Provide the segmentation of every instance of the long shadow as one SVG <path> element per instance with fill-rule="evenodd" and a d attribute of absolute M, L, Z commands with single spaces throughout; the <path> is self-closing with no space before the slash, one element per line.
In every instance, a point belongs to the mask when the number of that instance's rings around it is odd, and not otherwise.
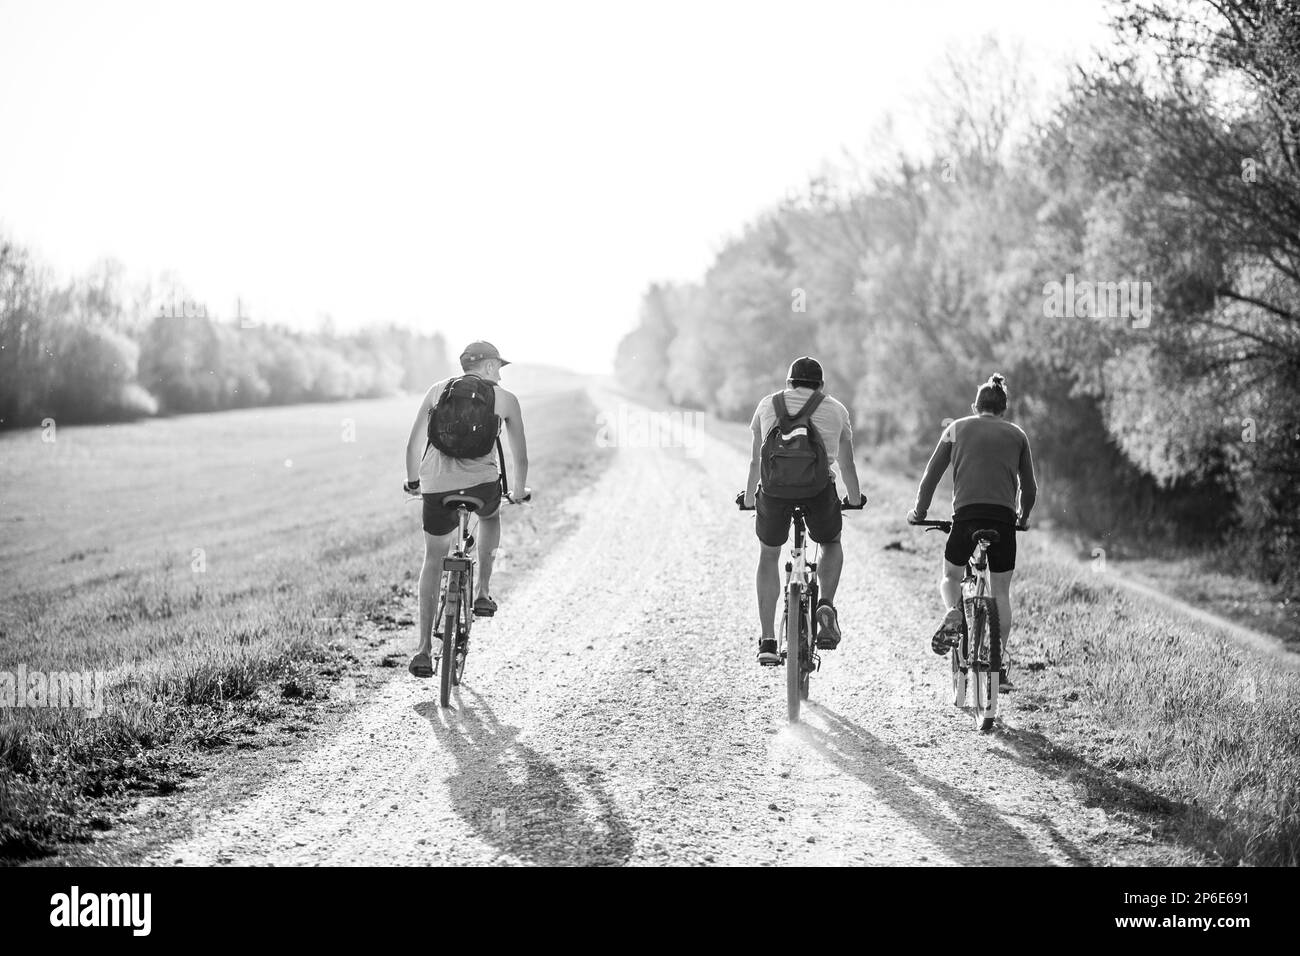
<path fill-rule="evenodd" d="M 500 723 L 485 700 L 463 685 L 460 692 L 474 698 L 452 711 L 444 711 L 432 700 L 413 708 L 428 721 L 440 742 L 457 762 L 457 774 L 448 780 L 451 801 L 457 812 L 484 841 L 502 851 L 539 865 L 624 865 L 630 857 L 635 843 L 633 831 L 600 781 L 601 770 L 580 764 L 565 771 L 519 739 L 520 729 Z M 583 779 L 576 787 L 569 782 L 574 776 Z"/>
<path fill-rule="evenodd" d="M 956 861 L 966 865 L 1052 865 L 1054 861 L 1031 843 L 1024 833 L 1006 821 L 996 808 L 969 793 L 922 772 L 904 752 L 878 738 L 853 721 L 819 703 L 812 708 L 829 724 L 829 732 L 808 724 L 800 724 L 800 736 L 834 767 L 866 784 L 893 811 L 931 839 Z M 1045 817 L 1038 815 L 1026 818 L 1046 827 L 1055 845 L 1073 863 L 1088 863 L 1088 857 L 1050 826 Z"/>
<path fill-rule="evenodd" d="M 1141 785 L 1125 779 L 1110 769 L 1096 765 L 1068 748 L 1055 744 L 1043 734 L 1031 730 L 1004 728 L 999 731 L 999 739 L 1007 744 L 1014 759 L 1050 777 L 1067 780 L 1083 791 L 1082 804 L 1091 807 L 1100 807 L 1110 814 L 1125 814 L 1141 825 L 1175 843 L 1215 857 L 1221 852 L 1215 838 L 1227 824 L 1223 818 L 1196 806 L 1166 797 Z"/>

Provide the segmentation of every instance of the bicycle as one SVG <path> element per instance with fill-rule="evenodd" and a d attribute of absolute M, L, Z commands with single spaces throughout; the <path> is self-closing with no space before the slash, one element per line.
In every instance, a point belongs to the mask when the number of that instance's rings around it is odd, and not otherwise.
<path fill-rule="evenodd" d="M 788 722 L 798 723 L 802 701 L 808 700 L 811 674 L 820 669 L 820 658 L 818 654 L 816 610 L 818 597 L 816 550 L 812 561 L 805 558 L 806 532 L 802 505 L 795 505 L 793 511 L 794 544 L 784 568 L 785 578 L 783 584 L 784 602 L 779 644 L 779 654 L 786 671 Z M 840 501 L 841 510 L 862 510 L 867 503 L 864 495 L 858 505 L 852 505 L 845 497 Z M 744 491 L 736 496 L 735 502 L 741 511 L 756 511 L 755 507 L 744 507 Z M 791 666 L 789 649 L 794 647 L 796 664 Z M 791 607 L 797 607 L 797 614 L 792 617 Z"/>
<path fill-rule="evenodd" d="M 971 534 L 977 546 L 967 564 L 961 587 L 962 637 L 950 653 L 954 707 L 965 709 L 971 673 L 975 675 L 973 708 L 975 728 L 981 732 L 991 732 L 998 714 L 999 681 L 1003 652 L 996 600 L 993 595 L 986 550 L 1001 539 L 998 531 L 991 529 L 978 529 Z M 951 534 L 952 520 L 919 520 L 908 524 Z M 1025 527 L 1017 525 L 1015 531 L 1024 531 Z"/>
<path fill-rule="evenodd" d="M 450 707 L 452 688 L 460 686 L 469 649 L 469 640 L 474 614 L 473 608 L 474 578 L 476 567 L 475 539 L 469 526 L 469 518 L 486 504 L 481 498 L 458 493 L 448 493 L 441 498 L 443 508 L 455 507 L 458 517 L 456 534 L 448 554 L 443 560 L 438 609 L 433 619 L 438 628 L 440 651 L 434 658 L 434 671 L 439 674 L 439 698 L 441 708 Z M 502 503 L 521 504 L 531 500 L 531 491 L 526 489 L 523 495 L 514 497 L 503 491 Z"/>

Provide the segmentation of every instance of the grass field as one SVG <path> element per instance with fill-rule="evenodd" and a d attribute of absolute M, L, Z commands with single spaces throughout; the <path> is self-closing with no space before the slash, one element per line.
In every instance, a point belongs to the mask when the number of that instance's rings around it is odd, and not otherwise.
<path fill-rule="evenodd" d="M 125 425 L 57 429 L 54 442 L 43 442 L 39 429 L 0 436 L 0 672 L 109 672 L 106 713 L 97 718 L 71 708 L 0 708 L 0 858 L 30 858 L 105 826 L 114 807 L 134 794 L 174 788 L 188 752 L 222 745 L 310 699 L 323 697 L 353 665 L 358 622 L 414 608 L 410 597 L 422 554 L 418 506 L 403 499 L 404 445 L 418 398 L 408 398 L 186 416 Z M 521 371 L 520 391 L 530 443 L 530 484 L 540 492 L 533 507 L 507 512 L 498 591 L 508 593 L 512 566 L 523 565 L 572 521 L 563 500 L 599 472 L 605 454 L 594 446 L 594 410 L 575 380 Z"/>

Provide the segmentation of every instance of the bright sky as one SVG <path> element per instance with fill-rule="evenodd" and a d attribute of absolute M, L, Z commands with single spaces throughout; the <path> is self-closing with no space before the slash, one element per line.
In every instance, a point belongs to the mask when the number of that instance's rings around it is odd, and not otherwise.
<path fill-rule="evenodd" d="M 991 33 L 1022 45 L 1035 74 L 1055 76 L 1106 35 L 1102 0 L 910 0 L 906 2 L 531 2 L 394 4 L 117 2 L 0 1 L 0 230 L 65 274 L 111 255 L 139 279 L 171 271 L 215 314 L 228 315 L 241 295 L 252 318 L 310 328 L 327 312 L 341 329 L 383 320 L 447 332 L 452 342 L 488 337 L 510 358 L 607 371 L 618 339 L 635 321 L 641 292 L 650 280 L 700 276 L 724 239 L 845 147 L 860 153 L 888 113 L 909 146 L 924 141 L 915 108 L 944 49 Z"/>

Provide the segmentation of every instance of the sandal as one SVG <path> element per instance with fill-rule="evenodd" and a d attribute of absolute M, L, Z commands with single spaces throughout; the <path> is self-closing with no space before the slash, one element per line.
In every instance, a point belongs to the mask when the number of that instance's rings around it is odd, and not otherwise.
<path fill-rule="evenodd" d="M 475 600 L 473 606 L 473 612 L 476 617 L 493 617 L 498 608 L 497 602 L 488 596 L 484 596 Z"/>

